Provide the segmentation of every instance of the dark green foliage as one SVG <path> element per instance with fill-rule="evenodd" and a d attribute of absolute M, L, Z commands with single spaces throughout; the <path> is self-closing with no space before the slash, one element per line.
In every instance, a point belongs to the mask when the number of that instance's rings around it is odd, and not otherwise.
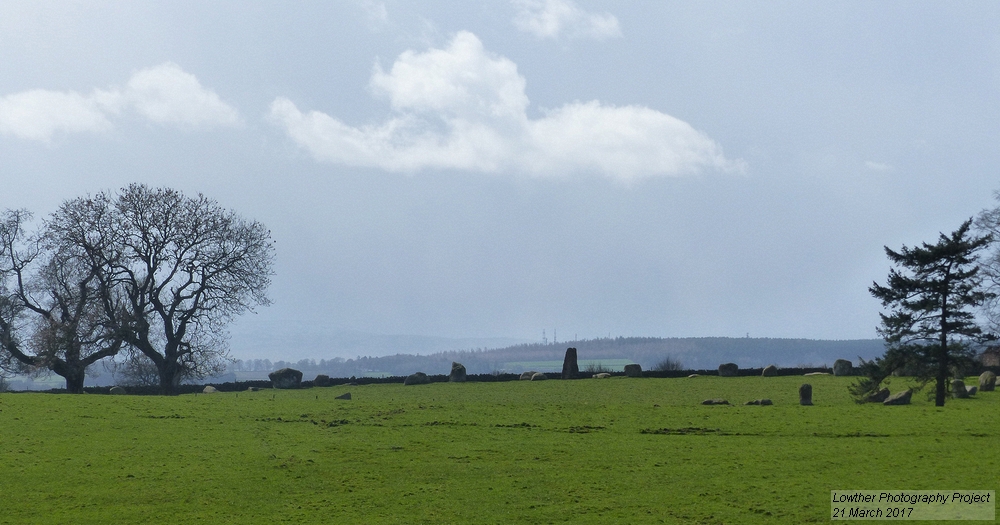
<path fill-rule="evenodd" d="M 909 370 L 923 382 L 936 381 L 936 404 L 943 407 L 949 379 L 955 368 L 968 366 L 975 354 L 974 345 L 995 338 L 992 334 L 985 333 L 978 324 L 974 310 L 995 297 L 992 292 L 984 290 L 977 263 L 977 253 L 991 242 L 992 236 L 970 236 L 971 219 L 950 235 L 941 234 L 937 243 L 910 248 L 905 246 L 898 252 L 885 248 L 886 254 L 895 267 L 890 272 L 885 286 L 875 283 L 868 289 L 890 313 L 880 313 L 881 323 L 878 332 L 886 342 L 885 355 L 870 362 L 862 360 L 860 370 L 862 377 L 851 388 L 851 393 L 860 399 L 878 389 L 884 379 L 897 370 Z"/>

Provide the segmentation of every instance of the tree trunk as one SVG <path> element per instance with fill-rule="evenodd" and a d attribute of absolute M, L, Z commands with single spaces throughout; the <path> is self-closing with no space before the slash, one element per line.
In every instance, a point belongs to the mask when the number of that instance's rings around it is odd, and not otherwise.
<path fill-rule="evenodd" d="M 81 369 L 79 370 L 70 372 L 63 376 L 66 382 L 66 389 L 68 393 L 75 394 L 82 394 L 83 392 L 85 377 L 85 369 Z"/>
<path fill-rule="evenodd" d="M 945 399 L 947 394 L 948 364 L 947 347 L 941 349 L 938 358 L 938 367 L 936 379 L 936 384 L 935 405 L 942 408 L 945 404 Z"/>
<path fill-rule="evenodd" d="M 163 360 L 162 365 L 158 365 L 158 369 L 160 378 L 160 390 L 163 395 L 177 395 L 181 378 L 180 367 L 174 362 Z"/>

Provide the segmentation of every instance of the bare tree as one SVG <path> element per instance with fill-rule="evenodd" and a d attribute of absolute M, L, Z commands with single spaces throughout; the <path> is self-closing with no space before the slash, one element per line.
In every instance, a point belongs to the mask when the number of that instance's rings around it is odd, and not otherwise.
<path fill-rule="evenodd" d="M 3 295 L 0 311 L 0 349 L 8 366 L 28 370 L 47 369 L 64 378 L 69 393 L 82 393 L 87 367 L 100 360 L 117 354 L 123 341 L 115 335 L 113 325 L 106 320 L 95 273 L 70 247 L 48 245 L 38 236 L 28 237 L 24 230 L 25 223 L 30 221 L 31 214 L 23 210 L 8 210 L 0 221 L 0 251 L 3 255 L 0 271 Z"/>
<path fill-rule="evenodd" d="M 260 222 L 246 220 L 202 195 L 188 197 L 175 190 L 132 184 L 114 195 L 106 192 L 65 202 L 48 223 L 48 235 L 56 244 L 73 247 L 84 253 L 99 282 L 106 315 L 127 344 L 156 364 L 162 393 L 173 394 L 184 377 L 200 378 L 219 370 L 227 356 L 224 327 L 235 317 L 270 302 L 266 294 L 272 272 L 274 248 L 270 233 Z"/>

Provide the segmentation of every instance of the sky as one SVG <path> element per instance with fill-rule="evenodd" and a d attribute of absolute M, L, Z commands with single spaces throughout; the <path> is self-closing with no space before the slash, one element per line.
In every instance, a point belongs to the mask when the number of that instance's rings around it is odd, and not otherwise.
<path fill-rule="evenodd" d="M 558 0 L 270 2 L 6 1 L 0 8 L 0 208 L 26 208 L 43 218 L 65 200 L 138 182 L 206 196 L 270 228 L 277 247 L 270 305 L 233 323 L 233 333 L 350 333 L 531 340 L 614 336 L 875 338 L 880 306 L 866 290 L 890 270 L 883 250 L 933 241 L 988 206 L 1000 184 L 1000 4 L 989 2 L 619 2 Z M 327 346 L 271 348 L 269 358 L 333 357 L 347 352 L 331 342 Z M 263 357 L 249 346 L 232 345 L 235 358 Z"/>

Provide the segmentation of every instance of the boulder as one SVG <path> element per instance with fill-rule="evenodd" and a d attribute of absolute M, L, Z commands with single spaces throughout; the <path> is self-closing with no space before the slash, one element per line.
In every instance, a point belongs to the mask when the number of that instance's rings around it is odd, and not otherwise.
<path fill-rule="evenodd" d="M 778 368 L 774 364 L 769 365 L 762 370 L 762 377 L 772 377 L 777 376 Z"/>
<path fill-rule="evenodd" d="M 973 396 L 977 394 L 978 388 L 977 386 L 974 386 L 967 388 L 967 393 L 969 396 Z"/>
<path fill-rule="evenodd" d="M 979 377 L 979 391 L 985 392 L 988 391 L 994 391 L 997 377 L 995 373 L 991 371 L 984 371 Z"/>
<path fill-rule="evenodd" d="M 745 405 L 755 405 L 766 406 L 773 405 L 773 403 L 770 399 L 764 398 L 763 399 L 759 399 L 746 402 Z"/>
<path fill-rule="evenodd" d="M 273 372 L 271 372 L 268 376 L 272 383 L 273 388 L 280 389 L 293 389 L 298 388 L 301 384 L 302 372 L 291 368 L 283 368 Z"/>
<path fill-rule="evenodd" d="M 641 365 L 637 364 L 629 364 L 624 366 L 624 371 L 626 376 L 634 378 L 637 377 L 642 377 L 642 372 Z"/>
<path fill-rule="evenodd" d="M 612 374 L 604 372 L 606 373 L 601 373 L 593 374 L 593 378 L 603 379 L 606 378 L 610 378 Z"/>
<path fill-rule="evenodd" d="M 737 376 L 738 370 L 738 366 L 734 363 L 725 363 L 718 366 L 718 375 L 724 377 L 733 377 Z"/>
<path fill-rule="evenodd" d="M 350 400 L 352 399 L 350 391 L 341 395 L 335 397 L 335 399 L 346 400 Z"/>
<path fill-rule="evenodd" d="M 202 392 L 206 394 L 210 394 L 217 393 L 218 391 L 214 386 L 208 385 L 206 386 L 205 386 Z"/>
<path fill-rule="evenodd" d="M 531 380 L 533 376 L 537 373 L 539 372 L 536 371 L 527 371 L 525 372 L 521 373 L 520 380 Z"/>
<path fill-rule="evenodd" d="M 897 393 L 891 396 L 884 401 L 883 404 L 888 406 L 893 405 L 906 405 L 910 404 L 912 393 L 912 389 L 908 389 Z"/>
<path fill-rule="evenodd" d="M 826 375 L 830 375 L 830 373 L 828 372 L 813 372 L 804 374 L 806 376 L 811 376 Z"/>
<path fill-rule="evenodd" d="M 251 386 L 247 388 L 247 391 L 252 392 L 256 392 L 260 389 L 257 387 Z"/>
<path fill-rule="evenodd" d="M 887 400 L 890 396 L 890 392 L 887 388 L 883 388 L 871 394 L 865 398 L 865 402 L 882 403 Z"/>
<path fill-rule="evenodd" d="M 833 369 L 833 376 L 848 376 L 852 374 L 853 370 L 853 364 L 851 361 L 843 359 L 837 359 L 834 364 Z"/>
<path fill-rule="evenodd" d="M 968 398 L 969 394 L 966 388 L 964 381 L 959 379 L 954 379 L 951 383 L 951 390 L 953 397 L 958 398 Z"/>
<path fill-rule="evenodd" d="M 467 378 L 467 372 L 465 366 L 456 362 L 452 363 L 451 371 L 449 377 L 449 382 L 465 382 Z"/>
<path fill-rule="evenodd" d="M 331 378 L 327 375 L 323 374 L 319 374 L 314 378 L 313 384 L 318 387 L 327 387 L 332 385 Z"/>
<path fill-rule="evenodd" d="M 537 372 L 531 376 L 530 380 L 533 381 L 537 381 L 544 380 L 548 379 L 547 375 L 543 373 Z"/>
<path fill-rule="evenodd" d="M 799 393 L 800 405 L 808 406 L 812 405 L 812 388 L 811 384 L 804 384 L 800 386 Z"/>
<path fill-rule="evenodd" d="M 127 393 L 125 389 L 123 387 L 119 386 L 113 386 L 109 391 L 110 394 L 117 395 L 124 395 Z"/>
<path fill-rule="evenodd" d="M 691 378 L 700 377 L 700 375 L 698 374 L 691 374 L 686 377 Z"/>
<path fill-rule="evenodd" d="M 421 372 L 417 372 L 406 377 L 404 381 L 404 385 L 417 385 L 428 384 L 431 382 L 429 377 L 425 373 Z"/>
<path fill-rule="evenodd" d="M 563 364 L 561 377 L 564 379 L 571 379 L 577 377 L 579 374 L 579 370 L 577 356 L 577 350 L 575 347 L 571 347 L 566 350 Z"/>
<path fill-rule="evenodd" d="M 717 398 L 713 399 L 707 399 L 700 404 L 705 405 L 729 405 L 729 402 L 724 399 Z"/>

